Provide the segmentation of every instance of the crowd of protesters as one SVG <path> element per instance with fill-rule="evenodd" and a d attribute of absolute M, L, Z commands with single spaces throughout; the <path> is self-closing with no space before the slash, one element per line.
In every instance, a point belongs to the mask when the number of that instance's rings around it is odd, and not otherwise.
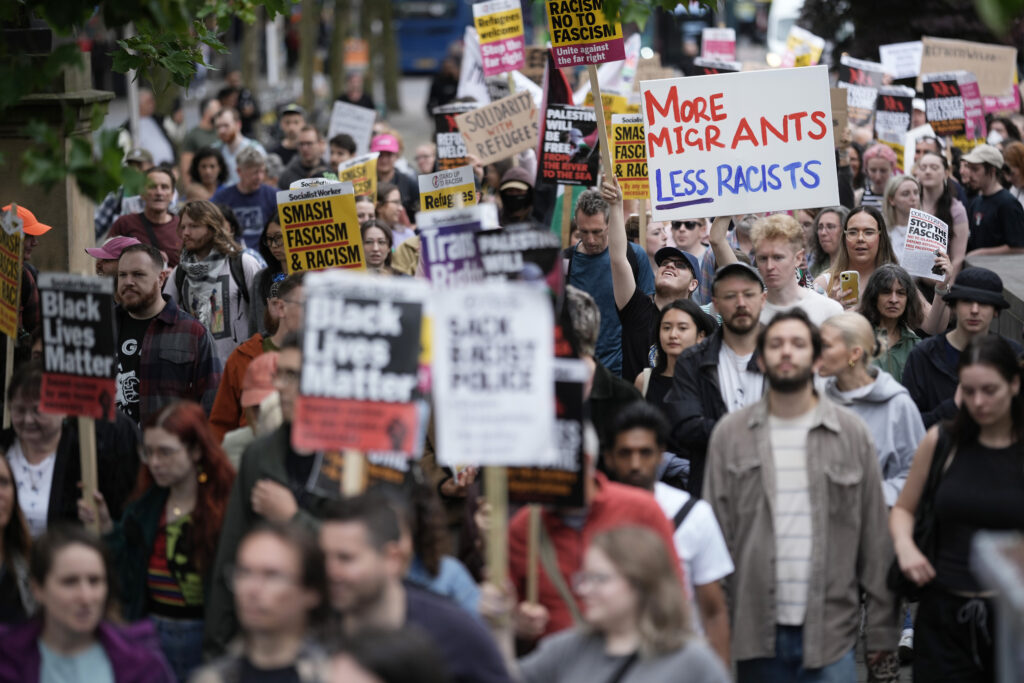
<path fill-rule="evenodd" d="M 304 346 L 304 272 L 289 273 L 275 193 L 300 179 L 332 176 L 357 150 L 350 134 L 327 138 L 298 104 L 280 108 L 276 140 L 253 138 L 253 94 L 236 85 L 200 104 L 201 122 L 177 144 L 148 129 L 124 159 L 146 176 L 140 196 L 111 193 L 95 212 L 96 274 L 116 281 L 116 420 L 96 423 L 99 484 L 91 499 L 81 498 L 78 421 L 41 411 L 40 308 L 32 250 L 51 228 L 18 205 L 25 234 L 17 365 L 4 395 L 12 423 L 0 440 L 0 681 L 223 681 L 742 682 L 858 680 L 857 649 L 871 681 L 896 681 L 911 660 L 916 681 L 995 681 L 996 594 L 980 582 L 971 565 L 971 539 L 982 530 L 1024 530 L 1024 406 L 1020 344 L 989 330 L 1008 303 L 999 275 L 970 263 L 978 256 L 1024 254 L 1024 145 L 1014 139 L 1022 114 L 992 122 L 1001 139 L 976 146 L 954 162 L 947 140 L 923 137 L 902 169 L 890 146 L 854 143 L 838 130 L 836 157 L 845 205 L 686 220 L 637 226 L 643 203 L 625 201 L 613 177 L 581 193 L 572 208 L 572 242 L 561 254 L 567 322 L 587 370 L 582 508 L 545 507 L 535 536 L 528 509 L 514 510 L 508 524 L 508 583 L 491 582 L 482 562 L 489 516 L 476 467 L 455 471 L 437 466 L 431 432 L 410 488 L 379 487 L 339 501 L 312 488 L 316 458 L 291 444 Z M 369 149 L 377 154 L 377 195 L 355 198 L 367 272 L 421 280 L 417 175 L 438 169 L 434 145 L 405 149 L 400 132 L 379 119 Z M 473 166 L 481 200 L 497 204 L 503 225 L 551 217 L 553 196 L 535 190 L 536 161 L 529 152 L 511 163 Z M 949 248 L 934 255 L 941 283 L 918 281 L 898 264 L 911 209 L 923 209 L 949 224 Z M 345 100 L 371 106 L 359 78 L 352 78 Z M 533 561 L 540 562 L 535 598 L 526 589 Z M 859 275 L 855 288 L 840 286 L 849 270 Z"/>

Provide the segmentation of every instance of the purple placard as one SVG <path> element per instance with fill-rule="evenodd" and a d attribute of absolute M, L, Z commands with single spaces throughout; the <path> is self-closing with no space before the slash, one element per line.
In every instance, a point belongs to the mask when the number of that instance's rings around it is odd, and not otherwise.
<path fill-rule="evenodd" d="M 484 281 L 484 273 L 482 264 L 473 235 L 481 229 L 481 222 L 476 221 L 468 223 L 421 229 L 421 249 L 424 274 L 433 284 L 444 287 L 450 287 Z"/>

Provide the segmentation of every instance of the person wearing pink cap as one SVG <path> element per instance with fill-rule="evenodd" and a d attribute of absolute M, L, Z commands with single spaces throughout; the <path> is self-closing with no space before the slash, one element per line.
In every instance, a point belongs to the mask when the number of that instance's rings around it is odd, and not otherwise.
<path fill-rule="evenodd" d="M 23 262 L 20 306 L 19 313 L 19 341 L 25 341 L 39 329 L 41 321 L 38 289 L 36 283 L 38 271 L 30 262 L 31 255 L 38 242 L 39 237 L 52 229 L 51 226 L 41 223 L 31 211 L 24 207 L 15 203 L 4 206 L 2 210 L 5 214 L 15 206 L 18 220 L 20 219 L 24 236 L 22 246 L 22 258 Z"/>
<path fill-rule="evenodd" d="M 382 133 L 372 138 L 369 151 L 379 153 L 377 164 L 378 185 L 385 183 L 392 183 L 398 187 L 403 205 L 410 220 L 414 220 L 416 212 L 419 208 L 419 193 L 418 184 L 416 179 L 399 171 L 395 165 L 401 150 L 400 144 L 397 138 L 389 133 Z"/>
<path fill-rule="evenodd" d="M 125 236 L 118 236 L 107 239 L 102 246 L 84 249 L 86 253 L 97 260 L 96 265 L 96 274 L 101 276 L 116 277 L 118 266 L 118 260 L 122 251 L 129 246 L 141 243 L 136 238 Z"/>

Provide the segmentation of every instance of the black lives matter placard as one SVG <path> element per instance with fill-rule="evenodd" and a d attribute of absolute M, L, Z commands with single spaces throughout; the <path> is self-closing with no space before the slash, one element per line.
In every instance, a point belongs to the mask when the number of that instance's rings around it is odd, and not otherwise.
<path fill-rule="evenodd" d="M 110 420 L 114 418 L 116 365 L 115 361 L 113 279 L 52 273 L 41 273 L 38 280 L 42 318 L 43 372 L 40 406 L 42 411 Z"/>
<path fill-rule="evenodd" d="M 599 140 L 596 115 L 594 108 L 565 105 L 548 105 L 545 117 L 545 128 L 538 180 L 548 183 L 590 186 L 596 184 L 600 159 Z"/>
<path fill-rule="evenodd" d="M 339 271 L 315 274 L 304 281 L 306 301 L 302 375 L 292 434 L 294 447 L 309 450 L 352 450 L 414 454 L 419 424 L 416 400 L 421 398 L 419 364 L 423 303 L 429 291 L 416 281 L 353 274 Z"/>

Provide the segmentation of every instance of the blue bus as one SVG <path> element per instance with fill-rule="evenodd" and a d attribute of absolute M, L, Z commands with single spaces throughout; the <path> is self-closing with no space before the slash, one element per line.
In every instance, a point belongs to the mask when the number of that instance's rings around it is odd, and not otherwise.
<path fill-rule="evenodd" d="M 403 73 L 435 73 L 445 57 L 451 43 L 463 41 L 465 28 L 473 23 L 472 0 L 394 0 L 393 13 L 400 56 L 400 67 Z"/>

